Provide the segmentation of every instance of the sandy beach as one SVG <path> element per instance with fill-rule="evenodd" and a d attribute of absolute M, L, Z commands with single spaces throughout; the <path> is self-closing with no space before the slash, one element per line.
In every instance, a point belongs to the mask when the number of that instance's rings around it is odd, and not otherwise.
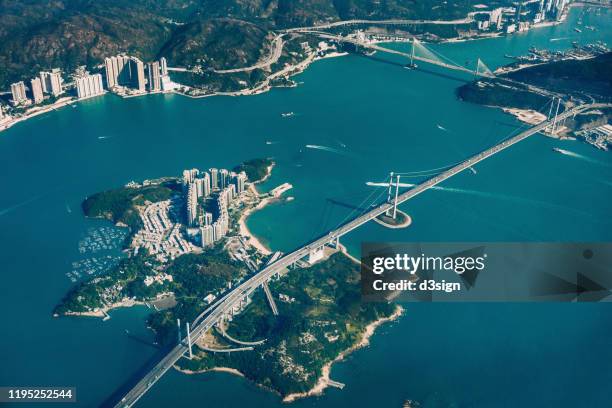
<path fill-rule="evenodd" d="M 275 197 L 268 197 L 263 199 L 255 206 L 243 211 L 238 221 L 239 227 L 239 234 L 246 237 L 249 244 L 265 255 L 269 255 L 273 252 L 261 242 L 248 228 L 246 221 L 249 216 L 254 212 L 263 208 L 275 199 Z M 267 167 L 267 174 L 260 180 L 249 184 L 248 188 L 249 194 L 251 194 L 255 197 L 259 197 L 260 195 L 255 186 L 255 184 L 259 184 L 265 182 L 271 175 L 275 164 L 273 161 L 270 166 Z"/>

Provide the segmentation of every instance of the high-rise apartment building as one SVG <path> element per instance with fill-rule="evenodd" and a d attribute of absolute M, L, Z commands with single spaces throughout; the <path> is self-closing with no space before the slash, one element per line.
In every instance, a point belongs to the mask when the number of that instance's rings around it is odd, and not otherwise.
<path fill-rule="evenodd" d="M 159 62 L 155 61 L 148 64 L 148 81 L 149 91 L 154 92 L 161 91 L 161 79 Z"/>
<path fill-rule="evenodd" d="M 213 244 L 215 240 L 214 237 L 214 230 L 212 226 L 210 225 L 205 225 L 200 228 L 201 238 L 201 243 L 202 247 L 209 246 Z"/>
<path fill-rule="evenodd" d="M 168 71 L 167 62 L 166 58 L 162 57 L 160 60 L 161 71 L 161 75 L 163 76 L 167 76 L 168 75 Z"/>
<path fill-rule="evenodd" d="M 109 89 L 111 89 L 116 86 L 123 86 L 137 89 L 143 93 L 145 90 L 145 80 L 144 65 L 142 61 L 136 57 L 130 57 L 122 55 L 110 57 L 105 59 L 106 82 Z"/>
<path fill-rule="evenodd" d="M 223 189 L 228 186 L 228 185 L 230 181 L 230 175 L 228 170 L 226 169 L 220 169 L 219 172 L 219 189 Z"/>
<path fill-rule="evenodd" d="M 15 105 L 22 103 L 26 101 L 27 101 L 26 90 L 25 85 L 23 81 L 22 81 L 11 84 L 11 88 L 12 100 Z"/>
<path fill-rule="evenodd" d="M 58 67 L 49 72 L 47 71 L 42 71 L 39 75 L 41 82 L 43 92 L 52 94 L 54 96 L 59 96 L 63 91 L 63 80 L 61 75 L 61 71 Z"/>
<path fill-rule="evenodd" d="M 209 171 L 211 179 L 211 189 L 214 190 L 218 189 L 219 188 L 218 179 L 218 169 L 214 168 L 210 168 Z"/>
<path fill-rule="evenodd" d="M 236 194 L 239 195 L 245 190 L 245 185 L 247 178 L 245 171 L 235 175 L 234 180 L 233 180 L 236 187 Z"/>
<path fill-rule="evenodd" d="M 31 80 L 30 86 L 33 100 L 35 104 L 37 104 L 43 101 L 44 97 L 43 93 L 42 84 L 40 78 L 35 78 Z"/>
<path fill-rule="evenodd" d="M 189 183 L 187 194 L 187 217 L 189 226 L 195 226 L 197 219 L 197 192 L 196 190 L 197 188 L 194 182 Z"/>
<path fill-rule="evenodd" d="M 102 78 L 101 74 L 96 74 L 90 75 L 86 75 L 88 74 L 75 78 L 75 83 L 77 91 L 78 98 L 85 98 L 100 95 L 104 93 Z"/>

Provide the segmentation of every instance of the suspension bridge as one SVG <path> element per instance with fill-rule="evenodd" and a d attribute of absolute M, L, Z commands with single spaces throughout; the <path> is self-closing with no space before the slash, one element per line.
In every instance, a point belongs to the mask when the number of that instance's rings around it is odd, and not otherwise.
<path fill-rule="evenodd" d="M 389 192 L 386 200 L 366 210 L 352 219 L 342 223 L 336 228 L 289 253 L 281 256 L 230 290 L 198 316 L 191 326 L 187 323 L 187 336 L 183 339 L 179 336 L 178 344 L 173 348 L 150 370 L 143 376 L 115 406 L 125 408 L 133 406 L 181 357 L 193 358 L 192 345 L 200 339 L 202 335 L 225 320 L 229 320 L 249 304 L 249 298 L 255 290 L 261 287 L 274 277 L 286 272 L 293 266 L 306 259 L 311 263 L 321 258 L 324 248 L 329 245 L 338 248 L 340 237 L 368 222 L 384 214 L 394 214 L 397 206 L 413 198 L 427 190 L 482 161 L 547 128 L 555 128 L 558 122 L 589 109 L 612 107 L 612 104 L 595 103 L 577 106 L 560 114 L 556 113 L 553 117 L 514 136 L 505 139 L 492 147 L 480 152 L 432 177 L 399 195 L 400 177 L 396 178 L 394 199 L 391 194 L 392 176 L 389 180 Z M 230 350 L 235 351 L 253 350 L 253 345 Z M 207 349 L 212 352 L 230 351 L 226 350 Z"/>
<path fill-rule="evenodd" d="M 335 35 L 319 31 L 304 31 L 303 32 L 315 35 L 321 38 L 340 43 L 347 43 L 362 48 L 401 56 L 407 58 L 410 62 L 407 67 L 416 67 L 414 60 L 450 69 L 467 73 L 481 77 L 494 78 L 494 74 L 479 58 L 475 68 L 471 69 L 461 65 L 428 48 L 417 39 L 413 37 L 411 41 L 411 52 L 406 52 L 384 47 L 369 41 L 363 36 L 345 36 Z"/>

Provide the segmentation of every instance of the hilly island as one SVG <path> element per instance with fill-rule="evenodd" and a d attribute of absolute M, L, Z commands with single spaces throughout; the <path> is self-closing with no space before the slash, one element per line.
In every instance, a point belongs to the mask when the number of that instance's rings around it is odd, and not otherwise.
<path fill-rule="evenodd" d="M 267 193 L 258 193 L 254 184 L 268 177 L 274 165 L 270 159 L 248 160 L 230 171 L 225 169 L 185 170 L 182 178 L 165 178 L 129 184 L 120 188 L 95 194 L 83 201 L 82 207 L 86 216 L 106 219 L 129 231 L 125 243 L 125 257 L 105 273 L 77 284 L 55 309 L 54 316 L 86 316 L 108 318 L 108 312 L 117 308 L 148 304 L 156 309 L 147 319 L 147 326 L 155 332 L 156 344 L 162 348 L 172 347 L 184 334 L 179 322 L 196 322 L 202 312 L 224 297 L 225 293 L 267 263 L 276 260 L 281 254 L 271 253 L 252 236 L 244 224 L 247 215 L 271 202 L 283 203 L 283 193 L 292 187 L 285 183 Z M 365 345 L 377 326 L 400 316 L 402 308 L 391 303 L 362 303 L 360 292 L 360 267 L 340 248 L 326 248 L 323 256 L 314 262 L 301 261 L 277 274 L 266 286 L 264 291 L 257 291 L 212 330 L 194 342 L 191 359 L 178 362 L 177 368 L 186 373 L 220 370 L 235 372 L 280 395 L 287 400 L 318 393 L 330 383 L 329 374 L 331 364 L 356 348 Z"/>

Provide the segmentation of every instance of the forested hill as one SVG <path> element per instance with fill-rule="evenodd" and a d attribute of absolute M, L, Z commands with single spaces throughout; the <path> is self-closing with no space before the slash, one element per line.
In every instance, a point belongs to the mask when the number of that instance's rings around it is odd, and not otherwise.
<path fill-rule="evenodd" d="M 549 98 L 530 91 L 525 86 L 516 83 L 506 84 L 505 77 L 516 81 L 570 96 L 576 102 L 590 102 L 594 100 L 601 102 L 612 101 L 612 78 L 610 74 L 612 70 L 612 51 L 590 59 L 582 60 L 565 60 L 524 68 L 493 79 L 480 79 L 464 85 L 457 89 L 460 98 L 466 101 L 485 105 L 529 109 L 538 109 L 547 102 Z"/>
<path fill-rule="evenodd" d="M 40 70 L 59 67 L 69 72 L 79 65 L 93 66 L 100 63 L 104 57 L 122 52 L 137 56 L 146 61 L 166 55 L 172 64 L 199 61 L 213 68 L 222 68 L 246 65 L 257 61 L 266 50 L 271 38 L 269 30 L 352 18 L 383 19 L 387 18 L 440 19 L 462 18 L 473 9 L 473 1 L 462 0 L 211 0 L 0 0 L 0 89 L 6 89 L 11 82 L 30 78 Z"/>

